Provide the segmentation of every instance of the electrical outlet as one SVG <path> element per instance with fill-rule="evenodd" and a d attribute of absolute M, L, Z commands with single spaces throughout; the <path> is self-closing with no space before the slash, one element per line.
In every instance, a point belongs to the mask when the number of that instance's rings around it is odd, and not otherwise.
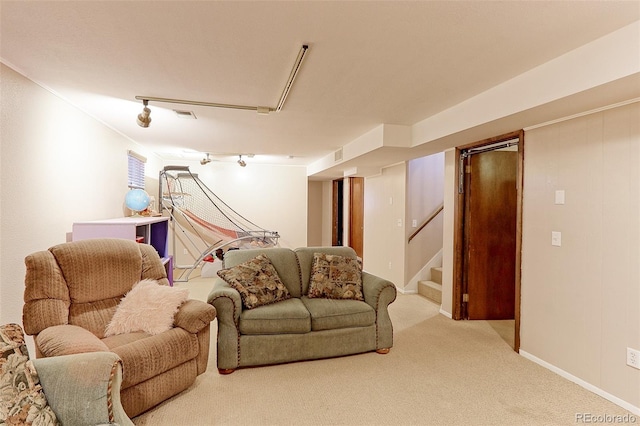
<path fill-rule="evenodd" d="M 627 350 L 627 365 L 637 369 L 640 369 L 640 351 L 628 347 Z"/>
<path fill-rule="evenodd" d="M 187 255 L 188 253 L 188 251 L 185 247 L 183 250 L 183 254 Z"/>

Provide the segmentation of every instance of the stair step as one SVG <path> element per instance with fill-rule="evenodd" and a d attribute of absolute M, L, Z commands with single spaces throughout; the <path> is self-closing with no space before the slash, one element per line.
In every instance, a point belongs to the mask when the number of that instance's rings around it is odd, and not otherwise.
<path fill-rule="evenodd" d="M 436 303 L 441 304 L 442 300 L 442 285 L 436 282 L 430 281 L 418 281 L 418 293 L 430 300 Z"/>
<path fill-rule="evenodd" d="M 442 284 L 442 267 L 432 267 L 431 270 L 431 281 L 436 282 L 434 283 Z"/>

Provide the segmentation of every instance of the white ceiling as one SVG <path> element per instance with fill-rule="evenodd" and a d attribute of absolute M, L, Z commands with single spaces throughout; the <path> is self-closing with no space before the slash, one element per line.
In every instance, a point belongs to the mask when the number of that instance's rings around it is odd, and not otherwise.
<path fill-rule="evenodd" d="M 640 19 L 639 1 L 382 1 L 378 2 L 316 1 L 0 1 L 0 57 L 4 63 L 75 104 L 83 110 L 165 158 L 202 158 L 206 152 L 236 161 L 238 154 L 255 154 L 253 161 L 308 165 L 383 123 L 412 125 L 545 62 Z M 135 123 L 143 105 L 134 96 L 149 96 L 219 103 L 275 107 L 302 44 L 311 46 L 282 111 L 264 116 L 248 111 L 156 103 L 150 102 L 152 123 L 146 130 Z M 178 118 L 171 109 L 194 111 L 197 121 Z"/>

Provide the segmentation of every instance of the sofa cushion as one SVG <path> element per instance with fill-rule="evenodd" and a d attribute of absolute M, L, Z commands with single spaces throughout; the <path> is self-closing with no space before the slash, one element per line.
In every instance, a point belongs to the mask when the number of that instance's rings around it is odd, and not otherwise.
<path fill-rule="evenodd" d="M 62 324 L 68 323 L 80 327 L 89 331 L 100 338 L 104 337 L 104 332 L 109 321 L 113 316 L 120 302 L 124 296 L 124 293 L 116 297 L 92 302 L 80 303 L 75 303 L 70 305 L 67 310 L 68 317 Z"/>
<path fill-rule="evenodd" d="M 311 298 L 322 298 L 364 300 L 362 289 L 362 271 L 359 263 L 357 259 L 342 256 L 323 253 L 314 253 L 308 296 Z"/>
<path fill-rule="evenodd" d="M 340 300 L 321 298 L 314 298 L 302 297 L 301 300 L 311 315 L 311 327 L 312 331 L 357 327 L 366 327 L 374 324 L 376 320 L 376 314 L 373 308 L 365 302 L 353 300 Z"/>
<path fill-rule="evenodd" d="M 289 292 L 282 282 L 276 270 L 268 257 L 264 254 L 260 254 L 254 258 L 246 261 L 230 268 L 218 271 L 218 275 L 232 287 L 240 293 L 243 304 L 247 309 L 251 309 L 261 306 L 270 304 L 288 299 L 291 297 Z"/>
<path fill-rule="evenodd" d="M 181 304 L 187 300 L 189 293 L 188 288 L 176 288 L 158 284 L 155 280 L 145 279 L 138 282 L 126 295 L 119 304 L 111 320 L 107 326 L 104 335 L 106 337 L 114 335 L 142 331 L 153 335 L 161 333 L 173 328 L 174 317 Z"/>
<path fill-rule="evenodd" d="M 146 333 L 132 333 L 112 336 L 102 339 L 105 344 L 113 352 L 120 356 L 123 362 L 124 370 L 122 390 L 155 377 L 180 365 L 192 360 L 198 355 L 200 348 L 197 336 L 180 328 L 176 327 L 157 335 L 150 335 Z M 193 378 L 196 376 L 196 366 L 194 362 Z"/>
<path fill-rule="evenodd" d="M 292 298 L 287 300 L 249 310 L 243 310 L 240 315 L 239 324 L 240 334 L 247 335 L 279 334 L 294 333 L 306 333 L 311 331 L 311 318 L 309 312 L 299 298 Z"/>

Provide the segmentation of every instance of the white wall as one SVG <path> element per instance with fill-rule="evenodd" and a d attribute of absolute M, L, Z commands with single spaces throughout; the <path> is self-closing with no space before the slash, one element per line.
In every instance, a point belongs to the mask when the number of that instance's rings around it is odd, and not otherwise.
<path fill-rule="evenodd" d="M 333 183 L 330 181 L 326 181 L 322 183 L 322 246 L 332 246 L 332 239 L 333 215 L 332 211 L 333 201 Z"/>
<path fill-rule="evenodd" d="M 25 269 L 24 258 L 29 254 L 65 242 L 74 222 L 125 216 L 123 202 L 127 189 L 127 150 L 131 149 L 147 157 L 146 171 L 150 194 L 156 196 L 158 173 L 164 165 L 159 158 L 6 66 L 1 65 L 1 132 L 0 171 L 1 175 L 0 236 L 0 323 L 22 323 L 22 313 Z M 248 219 L 260 226 L 281 233 L 280 245 L 286 247 L 306 246 L 307 230 L 307 178 L 305 167 L 273 166 L 250 164 L 241 169 L 236 163 L 212 163 L 206 166 L 186 164 L 230 206 Z"/>
<path fill-rule="evenodd" d="M 0 134 L 1 142 L 1 194 L 0 257 L 2 261 L 0 272 L 0 323 L 22 323 L 22 312 L 25 268 L 23 259 L 29 254 L 65 242 L 74 222 L 124 216 L 123 200 L 127 190 L 127 150 L 131 149 L 147 157 L 147 171 L 159 169 L 160 164 L 158 159 L 130 140 L 115 132 L 6 66 L 0 63 L 1 101 Z"/>
<path fill-rule="evenodd" d="M 441 313 L 451 318 L 453 314 L 453 300 L 452 296 L 454 263 L 454 254 L 455 244 L 454 237 L 455 219 L 457 207 L 456 164 L 457 159 L 455 153 L 455 149 L 445 150 L 445 168 L 443 226 L 442 293 Z"/>
<path fill-rule="evenodd" d="M 278 166 L 254 163 L 247 159 L 247 167 L 239 167 L 237 163 L 213 162 L 203 166 L 198 162 L 165 162 L 164 166 L 171 165 L 189 166 L 189 170 L 200 178 L 205 185 L 230 207 L 248 220 L 265 229 L 279 232 L 279 246 L 292 248 L 306 246 L 307 238 L 307 197 L 308 185 L 305 167 L 299 166 Z M 180 264 L 193 262 L 194 258 L 182 259 L 182 253 L 178 253 L 178 260 Z"/>
<path fill-rule="evenodd" d="M 636 103 L 525 131 L 523 214 L 520 353 L 639 415 L 640 413 L 640 370 L 626 366 L 626 347 L 640 348 L 640 104 Z M 451 317 L 454 243 L 453 238 L 457 195 L 455 150 L 445 151 L 445 216 L 444 220 L 442 313 Z M 551 231 L 562 231 L 562 247 L 551 246 Z M 565 190 L 565 205 L 554 204 L 556 190 Z"/>
<path fill-rule="evenodd" d="M 321 246 L 323 239 L 323 182 L 319 181 L 308 181 L 308 215 L 307 238 L 307 246 Z"/>
<path fill-rule="evenodd" d="M 406 162 L 383 169 L 381 175 L 365 178 L 364 232 L 364 242 L 363 265 L 365 270 L 393 282 L 400 291 L 404 291 L 405 283 L 405 254 L 406 240 L 405 236 L 406 170 Z"/>
<path fill-rule="evenodd" d="M 640 102 L 535 129 L 525 132 L 522 268 L 521 353 L 540 360 L 623 401 L 628 409 L 634 405 L 636 414 L 640 413 L 640 371 L 626 365 L 626 347 L 640 349 Z M 562 247 L 551 246 L 551 231 L 562 232 Z M 554 205 L 555 190 L 565 190 L 565 205 Z"/>

